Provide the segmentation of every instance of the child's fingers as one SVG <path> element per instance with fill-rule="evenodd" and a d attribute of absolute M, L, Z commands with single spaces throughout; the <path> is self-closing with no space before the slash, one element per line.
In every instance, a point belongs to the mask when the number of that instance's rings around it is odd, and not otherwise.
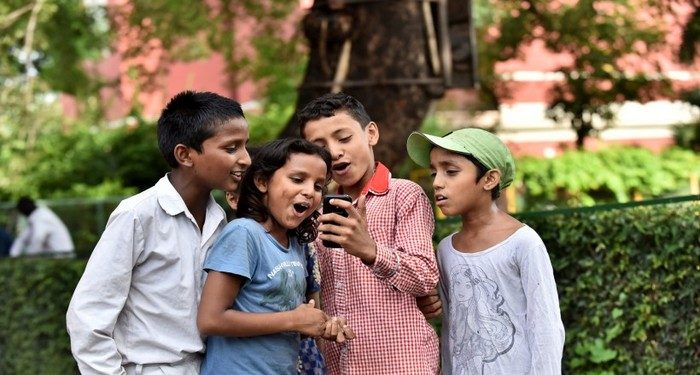
<path fill-rule="evenodd" d="M 345 337 L 349 340 L 354 339 L 356 336 L 354 332 L 349 326 L 345 325 L 342 328 L 343 333 Z"/>
<path fill-rule="evenodd" d="M 326 339 L 331 339 L 332 337 L 331 333 L 332 327 L 332 325 L 330 321 L 328 321 L 325 326 L 325 328 L 322 337 Z"/>
<path fill-rule="evenodd" d="M 338 333 L 340 329 L 336 317 L 333 317 L 332 320 L 331 327 L 332 325 L 331 334 L 332 336 L 336 336 Z"/>
<path fill-rule="evenodd" d="M 340 329 L 338 325 L 337 320 L 334 316 L 333 318 L 332 318 L 326 322 L 325 329 L 323 335 L 324 338 L 330 339 L 334 339 Z"/>
<path fill-rule="evenodd" d="M 341 343 L 345 342 L 346 340 L 346 339 L 342 330 L 340 330 L 336 336 L 336 342 Z"/>

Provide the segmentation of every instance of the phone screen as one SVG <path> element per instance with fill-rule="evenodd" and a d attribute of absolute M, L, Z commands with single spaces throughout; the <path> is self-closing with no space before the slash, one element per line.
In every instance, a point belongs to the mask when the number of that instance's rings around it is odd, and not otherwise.
<path fill-rule="evenodd" d="M 330 200 L 334 199 L 338 199 L 345 200 L 352 203 L 352 199 L 349 195 L 343 194 L 330 194 L 323 197 L 323 214 L 331 213 L 335 213 L 345 217 L 349 216 L 345 209 L 330 204 Z M 326 240 L 321 241 L 325 247 L 330 248 L 341 248 L 341 246 L 335 242 Z"/>

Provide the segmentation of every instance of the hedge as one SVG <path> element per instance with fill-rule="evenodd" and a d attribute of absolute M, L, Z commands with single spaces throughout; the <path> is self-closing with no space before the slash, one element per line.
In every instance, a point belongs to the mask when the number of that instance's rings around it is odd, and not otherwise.
<path fill-rule="evenodd" d="M 555 271 L 566 334 L 564 374 L 700 374 L 700 283 L 700 200 L 695 202 L 591 212 L 587 211 L 523 218 L 525 222 L 536 230 L 547 244 Z M 0 374 L 69 374 L 77 371 L 70 353 L 64 317 L 71 294 L 84 267 L 84 260 L 25 259 L 0 261 L 0 346 Z M 438 222 L 435 239 L 440 239 L 457 228 L 458 223 L 451 221 Z"/>
<path fill-rule="evenodd" d="M 83 271 L 85 264 L 85 260 L 53 259 L 35 259 L 0 259 L 0 338 L 0 374 L 9 375 L 41 374 L 46 375 L 77 374 L 77 367 L 71 355 L 69 341 L 65 326 L 65 314 L 73 291 Z"/>

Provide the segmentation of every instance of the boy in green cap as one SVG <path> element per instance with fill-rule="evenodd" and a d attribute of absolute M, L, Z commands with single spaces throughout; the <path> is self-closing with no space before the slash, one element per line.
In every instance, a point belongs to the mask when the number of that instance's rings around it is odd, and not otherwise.
<path fill-rule="evenodd" d="M 460 215 L 463 224 L 459 231 L 446 237 L 438 244 L 438 263 L 440 271 L 440 293 L 444 312 L 441 340 L 442 374 L 480 373 L 486 374 L 560 374 L 564 335 L 553 271 L 545 246 L 535 231 L 499 209 L 495 202 L 501 191 L 513 181 L 515 168 L 513 159 L 508 149 L 496 135 L 481 129 L 467 128 L 458 130 L 441 137 L 414 132 L 408 137 L 407 146 L 408 154 L 418 165 L 431 168 L 436 205 L 448 216 Z"/>

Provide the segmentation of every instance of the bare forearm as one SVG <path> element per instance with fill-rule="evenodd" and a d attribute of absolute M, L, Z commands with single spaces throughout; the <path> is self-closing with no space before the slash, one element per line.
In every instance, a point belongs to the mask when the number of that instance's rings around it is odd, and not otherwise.
<path fill-rule="evenodd" d="M 249 337 L 287 332 L 296 330 L 291 311 L 270 313 L 255 313 L 243 312 L 230 309 L 224 311 L 217 315 L 208 317 L 200 317 L 198 324 L 200 332 L 205 335 L 212 335 L 236 337 Z"/>

